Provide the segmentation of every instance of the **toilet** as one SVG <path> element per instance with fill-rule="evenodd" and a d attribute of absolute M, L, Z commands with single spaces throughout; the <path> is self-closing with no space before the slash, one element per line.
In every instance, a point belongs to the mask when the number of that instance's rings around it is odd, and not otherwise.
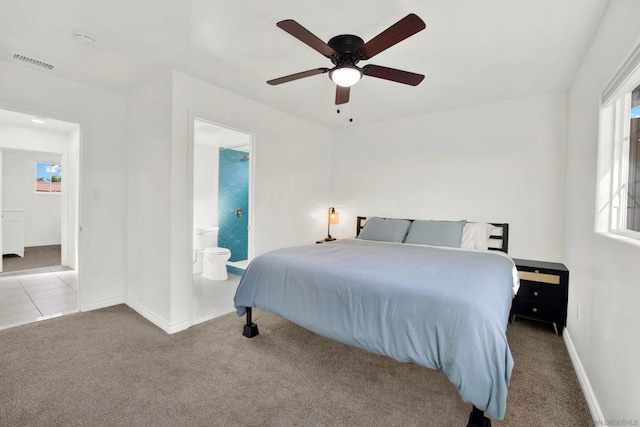
<path fill-rule="evenodd" d="M 219 227 L 200 227 L 194 229 L 194 237 L 193 239 L 195 260 L 193 266 L 193 273 L 196 274 L 202 273 L 202 277 L 206 279 L 220 281 L 228 279 L 226 264 L 231 255 L 231 251 L 226 248 L 217 248 Z"/>
<path fill-rule="evenodd" d="M 211 280 L 223 281 L 228 279 L 226 264 L 231 255 L 230 249 L 214 247 L 204 249 L 203 272 L 201 277 Z"/>

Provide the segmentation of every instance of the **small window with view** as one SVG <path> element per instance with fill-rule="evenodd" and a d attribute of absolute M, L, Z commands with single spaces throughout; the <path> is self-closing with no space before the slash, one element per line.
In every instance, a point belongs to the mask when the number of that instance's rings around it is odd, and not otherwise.
<path fill-rule="evenodd" d="M 640 232 L 640 85 L 631 92 L 630 127 L 628 158 L 627 197 L 626 229 Z"/>
<path fill-rule="evenodd" d="M 50 162 L 36 162 L 36 181 L 35 185 L 36 189 L 36 193 L 61 193 L 62 169 L 60 163 Z"/>

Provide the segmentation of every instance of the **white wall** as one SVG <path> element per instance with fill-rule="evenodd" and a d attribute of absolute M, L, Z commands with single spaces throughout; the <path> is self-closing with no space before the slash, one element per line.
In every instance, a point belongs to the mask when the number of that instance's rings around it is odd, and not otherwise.
<path fill-rule="evenodd" d="M 171 76 L 169 72 L 157 74 L 129 96 L 129 142 L 125 157 L 128 164 L 129 187 L 128 200 L 128 283 L 126 295 L 127 304 L 166 331 L 176 327 L 171 322 L 170 304 L 171 242 L 170 230 L 171 224 Z"/>
<path fill-rule="evenodd" d="M 219 169 L 219 147 L 215 146 L 197 143 L 199 135 L 195 134 L 196 142 L 194 145 L 194 161 L 193 165 L 194 169 L 193 186 L 193 221 L 194 227 L 207 227 L 218 226 L 218 191 Z"/>
<path fill-rule="evenodd" d="M 357 215 L 424 219 L 510 222 L 510 254 L 515 257 L 562 262 L 563 248 L 564 195 L 564 174 L 566 142 L 566 120 L 567 98 L 564 92 L 484 106 L 436 113 L 382 123 L 344 128 L 336 132 L 333 151 L 333 175 L 332 202 L 340 213 L 340 225 L 332 227 L 332 235 L 342 237 L 355 235 L 355 219 Z"/>
<path fill-rule="evenodd" d="M 596 189 L 601 178 L 596 173 L 596 161 L 600 96 L 619 68 L 640 42 L 640 27 L 637 22 L 640 11 L 640 2 L 629 0 L 615 0 L 610 3 L 589 51 L 574 80 L 569 96 L 569 120 L 566 201 L 565 258 L 570 274 L 568 332 L 592 389 L 599 418 L 637 420 L 640 416 L 638 405 L 640 401 L 640 366 L 637 362 L 637 356 L 640 352 L 638 305 L 640 298 L 640 244 L 595 232 Z M 580 320 L 577 319 L 577 304 L 580 304 Z"/>
<path fill-rule="evenodd" d="M 83 228 L 80 238 L 81 255 L 79 268 L 80 286 L 80 309 L 87 310 L 111 305 L 124 301 L 126 248 L 126 223 L 127 165 L 126 159 L 127 141 L 127 106 L 126 97 L 58 78 L 54 72 L 41 71 L 25 66 L 0 61 L 0 108 L 12 109 L 21 112 L 81 123 L 81 210 L 80 224 Z"/>
<path fill-rule="evenodd" d="M 61 154 L 9 149 L 3 149 L 3 161 L 2 170 L 3 178 L 2 185 L 3 209 L 24 209 L 24 243 L 26 247 L 61 244 L 61 194 L 36 194 L 35 189 L 35 164 L 40 161 L 61 162 Z"/>

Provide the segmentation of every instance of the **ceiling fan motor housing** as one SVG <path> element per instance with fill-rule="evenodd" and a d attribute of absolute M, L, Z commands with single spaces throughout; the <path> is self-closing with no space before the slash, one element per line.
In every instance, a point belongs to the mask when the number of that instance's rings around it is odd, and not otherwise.
<path fill-rule="evenodd" d="M 357 53 L 360 47 L 364 45 L 364 40 L 355 35 L 347 34 L 338 35 L 330 39 L 327 44 L 337 52 L 337 55 L 333 55 L 330 59 L 334 65 L 338 66 L 347 64 L 354 65 L 361 59 Z"/>

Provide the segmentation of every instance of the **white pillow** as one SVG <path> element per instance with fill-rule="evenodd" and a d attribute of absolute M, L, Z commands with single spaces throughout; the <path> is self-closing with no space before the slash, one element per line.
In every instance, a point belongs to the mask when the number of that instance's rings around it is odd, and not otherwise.
<path fill-rule="evenodd" d="M 496 227 L 487 223 L 466 223 L 463 230 L 462 238 L 460 247 L 465 249 L 488 250 L 489 238 Z"/>

